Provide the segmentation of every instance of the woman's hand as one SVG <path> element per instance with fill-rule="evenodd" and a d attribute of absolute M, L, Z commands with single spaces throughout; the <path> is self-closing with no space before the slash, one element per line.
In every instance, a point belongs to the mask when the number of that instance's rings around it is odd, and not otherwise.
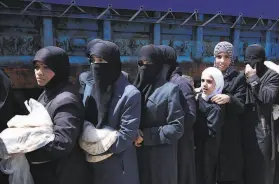
<path fill-rule="evenodd" d="M 254 75 L 256 75 L 256 69 L 253 69 L 248 63 L 245 67 L 245 74 L 246 78 L 248 78 Z"/>
<path fill-rule="evenodd" d="M 229 96 L 225 94 L 217 94 L 219 95 L 215 95 L 215 96 L 211 98 L 211 101 L 215 103 L 220 105 L 221 104 L 225 104 L 230 102 L 230 96 Z"/>
<path fill-rule="evenodd" d="M 135 142 L 135 146 L 137 147 L 141 147 L 141 143 L 143 142 L 143 134 L 141 130 L 139 130 L 138 137 Z"/>

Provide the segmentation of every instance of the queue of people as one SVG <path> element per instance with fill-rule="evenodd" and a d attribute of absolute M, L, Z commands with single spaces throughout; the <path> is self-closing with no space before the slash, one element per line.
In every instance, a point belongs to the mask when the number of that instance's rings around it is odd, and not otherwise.
<path fill-rule="evenodd" d="M 190 76 L 183 75 L 182 71 L 177 62 L 177 56 L 175 51 L 172 47 L 163 45 L 145 45 L 139 50 L 138 71 L 135 80 L 131 81 L 129 74 L 121 70 L 120 52 L 118 46 L 113 42 L 96 39 L 89 42 L 85 53 L 89 60 L 90 70 L 80 74 L 80 89 L 78 90 L 68 82 L 70 69 L 69 57 L 63 49 L 54 46 L 50 46 L 40 49 L 36 54 L 33 60 L 34 72 L 38 85 L 44 89 L 38 100 L 47 110 L 53 122 L 55 136 L 54 140 L 42 148 L 26 154 L 27 159 L 30 165 L 30 171 L 35 184 L 217 184 L 277 184 L 279 179 L 279 157 L 279 125 L 273 117 L 273 106 L 278 103 L 279 74 L 265 65 L 265 49 L 260 45 L 256 44 L 248 46 L 245 53 L 245 71 L 237 71 L 234 67 L 233 45 L 228 42 L 221 42 L 216 45 L 214 51 L 214 65 L 205 69 L 201 75 L 201 87 L 195 89 Z M 14 96 L 9 78 L 0 70 L 0 132 L 6 128 L 6 124 L 14 115 L 26 113 Z M 108 130 L 116 132 L 113 138 L 107 134 L 93 143 L 87 142 L 87 150 L 80 146 L 80 137 L 86 134 L 84 122 L 88 122 L 95 132 L 99 131 L 104 133 Z M 8 176 L 0 172 L 0 184 L 8 183 Z M 92 135 L 95 140 L 97 135 Z M 101 154 L 95 155 L 96 151 Z"/>

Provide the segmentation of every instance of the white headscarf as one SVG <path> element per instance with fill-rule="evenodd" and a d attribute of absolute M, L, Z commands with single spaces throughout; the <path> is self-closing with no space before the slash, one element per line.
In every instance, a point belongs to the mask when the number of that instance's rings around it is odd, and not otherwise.
<path fill-rule="evenodd" d="M 211 94 L 207 95 L 203 93 L 202 94 L 202 98 L 207 101 L 212 97 L 218 94 L 221 94 L 224 87 L 224 78 L 222 72 L 218 69 L 214 67 L 208 67 L 210 68 L 206 68 L 202 73 L 202 74 L 206 74 L 211 75 L 215 82 L 215 88 L 213 92 Z"/>

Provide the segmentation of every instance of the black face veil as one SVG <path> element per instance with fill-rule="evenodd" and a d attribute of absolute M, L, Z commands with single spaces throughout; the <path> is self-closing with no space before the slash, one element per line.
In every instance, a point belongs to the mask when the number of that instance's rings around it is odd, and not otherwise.
<path fill-rule="evenodd" d="M 252 68 L 256 68 L 257 74 L 260 77 L 264 74 L 267 69 L 264 64 L 265 58 L 266 60 L 265 50 L 262 46 L 257 44 L 253 44 L 253 45 L 248 46 L 245 52 L 245 64 L 247 64 L 251 65 Z"/>
<path fill-rule="evenodd" d="M 135 81 L 134 84 L 141 92 L 146 102 L 147 99 L 152 93 L 155 89 L 154 88 L 156 81 L 158 77 L 157 77 L 160 73 L 162 69 L 163 64 L 162 63 L 163 57 L 160 49 L 154 45 L 146 45 L 141 48 L 139 54 L 140 58 L 138 64 L 138 73 Z M 148 64 L 143 64 L 143 61 L 147 61 L 150 63 Z"/>

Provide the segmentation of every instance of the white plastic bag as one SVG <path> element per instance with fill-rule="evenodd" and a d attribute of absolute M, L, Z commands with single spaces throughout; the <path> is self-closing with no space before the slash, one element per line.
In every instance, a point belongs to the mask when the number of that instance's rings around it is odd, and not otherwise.
<path fill-rule="evenodd" d="M 48 112 L 42 104 L 33 99 L 29 99 L 29 105 L 26 104 L 28 109 L 30 110 L 30 115 L 17 115 L 12 118 L 7 124 L 8 128 L 4 130 L 0 133 L 0 139 L 3 146 L 4 143 L 7 155 L 0 155 L 0 158 L 5 158 L 3 159 L 9 158 L 11 154 L 27 153 L 33 151 L 42 147 L 54 140 L 53 128 L 53 124 Z"/>
<path fill-rule="evenodd" d="M 9 175 L 9 184 L 34 184 L 29 168 L 29 164 L 24 154 L 38 149 L 44 146 L 50 142 L 54 140 L 55 136 L 53 133 L 53 124 L 48 112 L 42 104 L 33 99 L 29 99 L 29 104 L 25 104 L 30 113 L 24 116 L 18 115 L 14 116 L 7 124 L 9 127 L 0 133 L 0 158 L 3 159 L 0 163 L 0 170 L 5 173 Z"/>
<path fill-rule="evenodd" d="M 279 66 L 273 62 L 271 61 L 265 61 L 264 64 L 266 67 L 278 73 L 279 73 Z"/>
<path fill-rule="evenodd" d="M 83 131 L 79 140 L 79 144 L 82 149 L 86 152 L 86 160 L 89 162 L 99 162 L 108 158 L 114 154 L 110 153 L 104 154 L 112 145 L 116 140 L 117 138 L 117 131 L 109 127 L 104 127 L 103 129 L 99 129 L 95 128 L 93 124 L 87 121 L 85 121 L 83 127 Z"/>
<path fill-rule="evenodd" d="M 272 112 L 274 121 L 275 119 L 276 121 L 279 117 L 279 105 L 278 104 L 274 104 L 273 107 L 273 111 Z"/>
<path fill-rule="evenodd" d="M 21 154 L 1 161 L 0 164 L 0 169 L 3 173 L 8 174 L 9 174 L 9 184 L 34 184 L 34 183 L 30 170 L 29 164 L 24 154 Z"/>

